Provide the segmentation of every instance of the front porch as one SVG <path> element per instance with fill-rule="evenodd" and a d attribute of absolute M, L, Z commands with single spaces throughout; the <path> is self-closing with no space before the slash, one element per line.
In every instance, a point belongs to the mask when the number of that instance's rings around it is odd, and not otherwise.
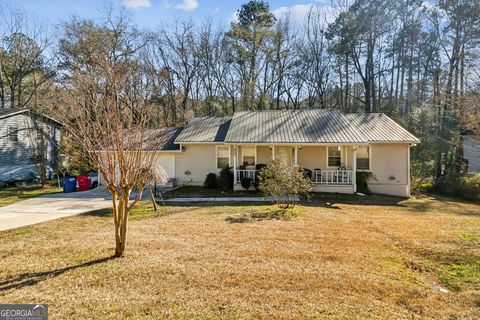
<path fill-rule="evenodd" d="M 352 193 L 356 192 L 356 181 L 357 161 L 363 169 L 367 167 L 369 162 L 368 157 L 368 147 L 366 153 L 362 150 L 360 159 L 357 156 L 359 146 L 347 145 L 301 146 L 297 145 L 265 146 L 253 145 L 238 145 L 231 147 L 232 166 L 234 169 L 234 190 L 243 190 L 241 183 L 243 179 L 248 178 L 253 183 L 258 181 L 258 173 L 262 168 L 270 163 L 272 159 L 281 158 L 290 163 L 301 168 L 305 169 L 307 174 L 313 182 L 313 192 Z"/>

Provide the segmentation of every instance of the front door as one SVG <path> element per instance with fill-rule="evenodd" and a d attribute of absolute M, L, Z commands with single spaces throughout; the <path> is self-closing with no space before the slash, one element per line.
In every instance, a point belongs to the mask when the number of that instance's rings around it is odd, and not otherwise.
<path fill-rule="evenodd" d="M 290 164 L 292 163 L 292 147 L 285 147 L 281 146 L 283 147 L 276 147 L 276 158 L 279 159 L 283 160 L 285 163 Z"/>

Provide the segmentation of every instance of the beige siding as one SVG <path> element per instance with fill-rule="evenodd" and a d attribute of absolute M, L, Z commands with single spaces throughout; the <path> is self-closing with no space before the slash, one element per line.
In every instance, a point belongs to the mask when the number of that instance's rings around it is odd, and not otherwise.
<path fill-rule="evenodd" d="M 176 154 L 175 169 L 175 173 L 178 185 L 188 184 L 191 185 L 203 185 L 205 178 L 208 173 L 217 173 L 218 171 L 216 167 L 216 147 L 212 144 L 193 144 L 191 145 L 184 145 L 184 152 Z M 185 174 L 186 170 L 190 171 L 190 175 Z"/>
<path fill-rule="evenodd" d="M 302 146 L 302 148 L 298 150 L 298 162 L 299 166 L 307 168 L 312 170 L 317 168 L 324 169 L 337 169 L 335 168 L 327 168 L 327 146 Z M 342 162 L 348 169 L 352 169 L 353 159 L 353 148 L 350 146 L 342 146 Z"/>
<path fill-rule="evenodd" d="M 372 144 L 371 149 L 371 169 L 374 178 L 368 183 L 373 193 L 401 196 L 408 196 L 408 167 L 408 144 Z M 178 185 L 188 184 L 193 185 L 202 185 L 208 172 L 218 173 L 216 166 L 216 145 L 211 144 L 184 145 L 185 151 L 174 155 L 175 159 L 173 166 Z M 327 148 L 323 146 L 303 146 L 298 151 L 298 165 L 311 169 L 320 168 L 325 170 L 327 162 Z M 257 163 L 269 164 L 271 160 L 271 149 L 267 146 L 257 146 Z M 350 170 L 353 166 L 353 148 L 345 145 L 342 149 L 342 161 Z M 351 193 L 351 186 L 340 186 L 336 188 L 329 186 L 319 186 L 315 191 L 345 192 Z M 172 171 L 172 159 L 166 157 L 161 161 L 166 162 L 167 171 Z M 237 153 L 236 148 L 231 147 L 231 166 L 233 166 L 233 159 Z M 238 161 L 241 161 L 242 150 L 238 147 Z M 186 175 L 185 171 L 190 171 L 190 175 Z"/>
<path fill-rule="evenodd" d="M 353 185 L 331 185 L 319 184 L 315 184 L 313 187 L 312 191 L 315 192 L 325 192 L 336 193 L 353 194 Z"/>
<path fill-rule="evenodd" d="M 409 144 L 371 144 L 371 169 L 373 177 L 369 182 L 370 189 L 375 193 L 402 196 L 409 196 L 408 191 L 408 161 L 409 163 L 408 152 Z"/>
<path fill-rule="evenodd" d="M 175 178 L 176 173 L 175 170 L 175 154 L 165 154 L 157 153 L 156 155 L 154 164 L 164 169 L 169 178 Z"/>
<path fill-rule="evenodd" d="M 311 170 L 318 168 L 326 168 L 326 154 L 325 147 L 321 146 L 304 146 L 298 150 L 298 162 L 299 166 L 307 168 Z"/>
<path fill-rule="evenodd" d="M 270 164 L 272 155 L 272 150 L 267 146 L 258 146 L 257 149 L 257 163 L 262 164 Z"/>

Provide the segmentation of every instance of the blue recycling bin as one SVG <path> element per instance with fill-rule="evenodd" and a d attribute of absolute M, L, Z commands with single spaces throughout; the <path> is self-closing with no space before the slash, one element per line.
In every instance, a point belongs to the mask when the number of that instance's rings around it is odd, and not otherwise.
<path fill-rule="evenodd" d="M 70 193 L 75 191 L 76 183 L 76 178 L 74 177 L 66 177 L 62 179 L 63 187 L 63 192 L 66 193 Z"/>

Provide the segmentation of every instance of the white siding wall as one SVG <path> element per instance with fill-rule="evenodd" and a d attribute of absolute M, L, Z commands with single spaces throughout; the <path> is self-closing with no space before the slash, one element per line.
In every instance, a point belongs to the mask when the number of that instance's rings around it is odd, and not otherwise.
<path fill-rule="evenodd" d="M 32 163 L 31 157 L 32 153 L 32 144 L 35 140 L 32 129 L 34 129 L 33 120 L 28 114 L 18 114 L 0 120 L 0 166 L 15 165 L 26 165 Z M 55 147 L 60 141 L 60 129 L 50 123 L 46 123 L 39 120 L 38 125 L 49 137 L 44 137 L 47 149 L 48 160 L 53 160 Z M 14 127 L 18 128 L 18 142 L 15 143 L 8 140 L 8 127 Z"/>
<path fill-rule="evenodd" d="M 474 136 L 463 136 L 463 146 L 464 158 L 468 160 L 468 171 L 473 173 L 480 172 L 480 137 Z"/>

